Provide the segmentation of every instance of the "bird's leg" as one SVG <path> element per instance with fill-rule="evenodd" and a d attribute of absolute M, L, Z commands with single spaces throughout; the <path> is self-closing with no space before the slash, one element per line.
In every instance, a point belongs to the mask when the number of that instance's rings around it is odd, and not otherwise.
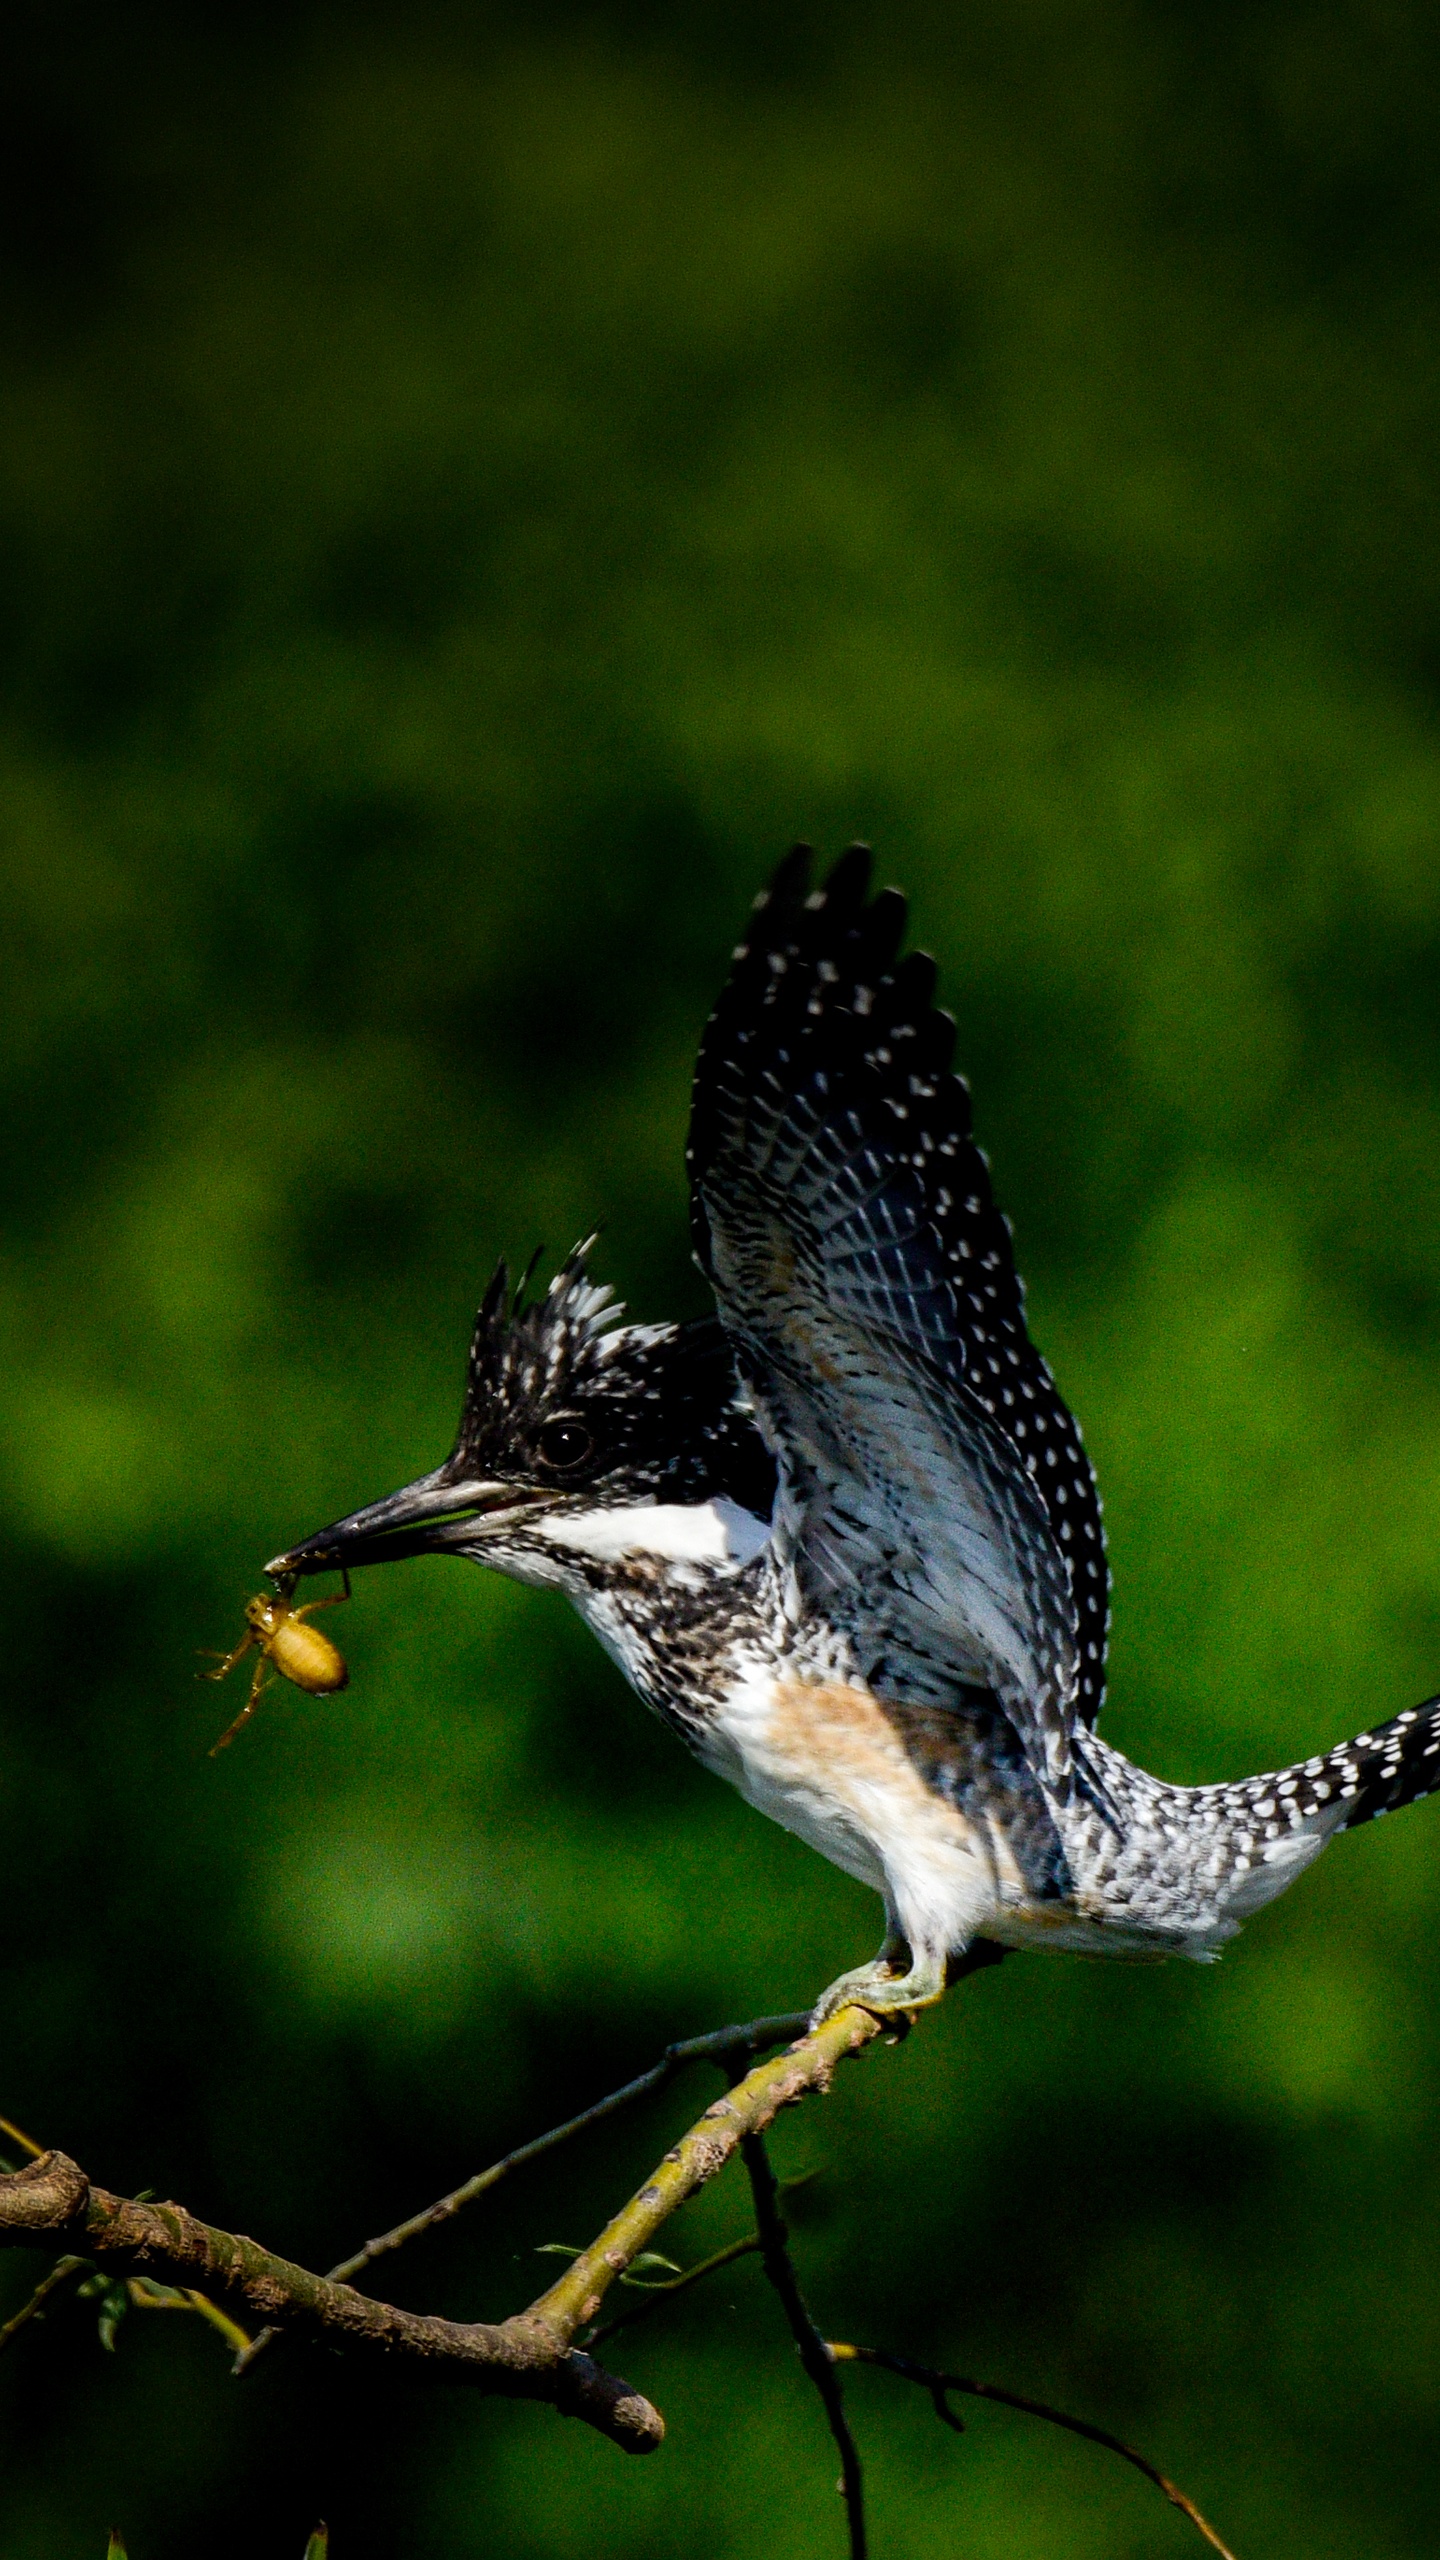
<path fill-rule="evenodd" d="M 257 1664 L 246 1704 L 232 1723 L 211 1748 L 209 1756 L 213 1757 L 226 1748 L 254 1714 L 264 1690 L 274 1684 L 266 1678 L 266 1660 L 263 1655 Z"/>
<path fill-rule="evenodd" d="M 878 1956 L 869 1963 L 846 1972 L 826 1989 L 812 2012 L 811 2025 L 817 2027 L 847 2004 L 859 2005 L 878 2015 L 912 2012 L 938 2002 L 946 1988 L 946 1951 L 914 1948 L 892 1928 Z"/>
<path fill-rule="evenodd" d="M 212 1681 L 221 1681 L 235 1668 L 256 1641 L 254 1630 L 247 1630 L 246 1634 L 230 1654 L 222 1658 L 218 1669 L 198 1675 Z M 218 1649 L 204 1648 L 200 1651 L 205 1654 L 213 1653 Z"/>

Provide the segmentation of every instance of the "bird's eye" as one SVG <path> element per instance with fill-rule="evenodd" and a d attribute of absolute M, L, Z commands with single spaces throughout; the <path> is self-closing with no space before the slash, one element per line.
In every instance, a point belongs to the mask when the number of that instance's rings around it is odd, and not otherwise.
<path fill-rule="evenodd" d="M 558 1472 L 572 1472 L 590 1458 L 594 1449 L 593 1435 L 583 1423 L 572 1419 L 547 1423 L 538 1435 L 537 1455 L 544 1466 Z"/>

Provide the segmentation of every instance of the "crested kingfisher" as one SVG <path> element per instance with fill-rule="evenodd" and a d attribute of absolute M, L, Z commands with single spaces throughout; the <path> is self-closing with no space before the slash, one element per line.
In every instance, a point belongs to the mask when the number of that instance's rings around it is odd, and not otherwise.
<path fill-rule="evenodd" d="M 1109 1584 L 1099 1496 L 1078 1429 L 1028 1331 L 1008 1223 L 996 1206 L 928 956 L 900 956 L 906 905 L 894 890 L 870 897 L 868 850 L 853 846 L 813 891 L 808 847 L 795 847 L 758 900 L 699 1051 L 688 1152 L 695 1254 L 719 1313 L 679 1325 L 628 1325 L 577 1249 L 535 1301 L 497 1268 L 477 1317 L 456 1445 L 433 1473 L 309 1536 L 267 1567 L 282 1578 L 442 1551 L 566 1593 L 640 1696 L 710 1770 L 885 1900 L 883 1949 L 822 1994 L 816 2019 L 853 2000 L 881 2013 L 916 2011 L 988 1948 L 1207 1959 L 1341 1832 L 1440 1786 L 1440 1700 L 1431 1700 L 1300 1764 L 1233 1783 L 1174 1786 L 1136 1766 L 1101 1738 Z"/>

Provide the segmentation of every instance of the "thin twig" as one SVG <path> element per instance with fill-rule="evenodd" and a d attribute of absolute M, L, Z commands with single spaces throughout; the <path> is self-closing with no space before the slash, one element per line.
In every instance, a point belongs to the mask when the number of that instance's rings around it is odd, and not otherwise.
<path fill-rule="evenodd" d="M 0 2115 L 0 2132 L 12 2140 L 32 2159 L 42 2156 L 44 2147 L 33 2140 L 11 2121 Z"/>
<path fill-rule="evenodd" d="M 689 2062 L 709 2059 L 723 2064 L 736 2054 L 753 2055 L 800 2036 L 808 2023 L 808 2013 L 798 2012 L 763 2018 L 669 2045 L 657 2064 L 572 2118 L 521 2145 L 416 2215 L 369 2242 L 350 2258 L 329 2271 L 331 2281 L 348 2281 L 374 2260 L 449 2219 L 512 2172 L 663 2087 Z"/>
<path fill-rule="evenodd" d="M 191 2308 L 217 2330 L 234 2352 L 243 2352 L 249 2343 L 248 2334 L 205 2294 L 195 2289 L 187 2289 L 188 2300 Z"/>
<path fill-rule="evenodd" d="M 645 2298 L 586 2334 L 585 2343 L 587 2353 L 619 2331 L 647 2317 L 662 2302 L 686 2291 L 702 2279 L 746 2255 L 757 2253 L 762 2245 L 759 2234 L 753 2233 L 731 2243 L 667 2281 L 646 2284 L 643 2288 Z"/>
<path fill-rule="evenodd" d="M 1116 2454 L 1146 2477 L 1188 2519 L 1223 2560 L 1236 2558 L 1190 2499 L 1144 2455 L 1107 2430 L 1034 2399 L 997 2386 L 930 2367 L 888 2351 L 829 2341 L 825 2350 L 833 2363 L 854 2362 L 875 2366 L 914 2383 L 929 2393 L 937 2415 L 957 2432 L 963 2431 L 962 2423 L 945 2401 L 951 2391 L 993 2402 L 1042 2419 Z"/>
<path fill-rule="evenodd" d="M 421 2211 L 377 2237 L 327 2271 L 330 2282 L 349 2282 L 377 2259 L 449 2220 L 516 2170 L 667 2085 L 689 2062 L 708 2059 L 723 2064 L 737 2054 L 753 2055 L 801 2035 L 808 2022 L 808 2013 L 797 2012 L 755 2020 L 668 2045 L 657 2064 L 576 2116 L 521 2145 Z M 247 2373 L 279 2332 L 273 2326 L 261 2330 L 237 2358 L 233 2371 L 237 2377 Z"/>
<path fill-rule="evenodd" d="M 76 2274 L 89 2272 L 91 2263 L 87 2258 L 72 2255 L 60 2258 L 41 2281 L 27 2301 L 0 2329 L 0 2354 L 4 2351 L 16 2334 L 41 2313 L 46 2302 L 64 2283 Z"/>
<path fill-rule="evenodd" d="M 168 2287 L 148 2278 L 136 2277 L 129 2280 L 128 2289 L 132 2306 L 144 2310 L 173 2311 L 197 2314 L 217 2330 L 234 2352 L 243 2352 L 250 2344 L 248 2333 L 205 2295 L 195 2289 Z"/>
<path fill-rule="evenodd" d="M 780 2208 L 780 2192 L 761 2132 L 748 2135 L 741 2146 L 751 2185 L 763 2264 L 784 2310 L 804 2370 L 819 2395 L 841 2462 L 841 2491 L 846 2505 L 851 2560 L 866 2560 L 867 2543 L 861 2461 L 844 2409 L 843 2395 L 836 2370 L 837 2359 L 815 2323 L 804 2300 L 788 2245 L 788 2231 Z"/>

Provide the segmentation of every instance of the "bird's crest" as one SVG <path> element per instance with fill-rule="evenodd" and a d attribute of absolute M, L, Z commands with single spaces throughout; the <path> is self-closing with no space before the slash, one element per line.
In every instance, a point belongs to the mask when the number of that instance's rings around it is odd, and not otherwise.
<path fill-rule="evenodd" d="M 574 1247 L 541 1295 L 527 1295 L 539 1254 L 533 1255 L 512 1292 L 509 1268 L 503 1257 L 498 1263 L 476 1317 L 455 1454 L 473 1463 L 501 1431 L 508 1434 L 525 1415 L 551 1409 L 594 1386 L 621 1338 L 624 1309 L 609 1286 L 589 1280 L 586 1261 L 597 1239 L 593 1233 Z"/>

